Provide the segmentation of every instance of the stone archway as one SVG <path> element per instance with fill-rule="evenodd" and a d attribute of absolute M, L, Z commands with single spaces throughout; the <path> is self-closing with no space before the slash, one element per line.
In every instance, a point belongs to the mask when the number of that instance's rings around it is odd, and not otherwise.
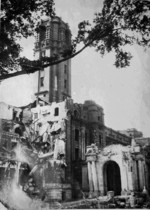
<path fill-rule="evenodd" d="M 114 191 L 115 195 L 120 195 L 121 193 L 121 178 L 119 165 L 114 161 L 108 160 L 110 161 L 107 161 L 104 165 L 103 169 L 104 183 L 104 191 L 106 195 L 107 191 Z"/>

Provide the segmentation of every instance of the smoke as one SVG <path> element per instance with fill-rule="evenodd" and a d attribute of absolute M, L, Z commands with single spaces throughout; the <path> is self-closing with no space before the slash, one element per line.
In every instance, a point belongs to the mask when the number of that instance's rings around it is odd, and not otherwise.
<path fill-rule="evenodd" d="M 16 161 L 29 164 L 30 166 L 30 163 L 28 157 L 27 157 L 24 149 L 22 145 L 18 143 L 14 150 L 14 151 L 16 155 Z"/>
<path fill-rule="evenodd" d="M 18 181 L 18 176 L 20 168 L 17 165 L 14 177 L 12 180 L 6 181 L 8 182 L 4 184 L 3 188 L 0 193 L 0 196 L 2 203 L 8 204 L 7 205 L 10 209 L 21 210 L 25 210 L 29 209 L 34 210 L 42 210 L 40 209 L 46 210 L 46 208 L 43 209 L 42 206 L 43 205 L 41 201 L 41 200 L 36 199 L 32 199 L 23 191 L 22 190 L 21 186 L 19 186 Z M 4 208 L 5 210 L 7 209 L 5 208 Z M 2 210 L 1 207 L 0 209 Z"/>
<path fill-rule="evenodd" d="M 25 210 L 29 209 L 34 210 L 44 210 L 49 209 L 46 207 L 42 208 L 43 205 L 47 206 L 45 205 L 47 204 L 43 204 L 41 200 L 37 199 L 32 199 L 23 191 L 21 186 L 19 184 L 19 173 L 21 165 L 21 163 L 27 163 L 28 165 L 32 165 L 30 164 L 30 160 L 27 156 L 25 149 L 22 145 L 18 143 L 15 149 L 14 148 L 16 163 L 15 173 L 13 177 L 14 178 L 7 179 L 3 184 L 2 190 L 0 192 L 0 202 L 1 200 L 0 206 L 0 210 L 5 210 L 9 209 L 18 210 Z M 2 209 L 1 207 L 2 205 Z"/>
<path fill-rule="evenodd" d="M 8 210 L 1 202 L 0 204 L 0 210 Z"/>

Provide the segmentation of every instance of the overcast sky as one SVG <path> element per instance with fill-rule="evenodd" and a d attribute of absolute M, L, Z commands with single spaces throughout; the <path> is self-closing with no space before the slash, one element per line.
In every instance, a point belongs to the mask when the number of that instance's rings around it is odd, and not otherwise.
<path fill-rule="evenodd" d="M 150 63 L 150 53 L 142 51 L 144 50 L 136 46 L 133 46 L 128 48 L 134 56 L 131 63 L 130 67 L 123 69 L 116 69 L 114 65 L 114 56 L 112 52 L 101 59 L 101 56 L 92 49 L 86 49 L 83 53 L 72 59 L 72 97 L 75 102 L 83 103 L 86 100 L 92 99 L 97 103 L 103 106 L 105 115 L 105 124 L 110 127 L 117 130 L 121 130 L 129 128 L 135 128 L 142 131 L 145 136 L 150 136 L 150 81 L 150 73 L 149 69 Z M 73 35 L 76 34 L 78 23 L 83 20 L 92 20 L 94 13 L 100 11 L 103 2 L 99 0 L 90 1 L 92 0 L 76 0 L 72 1 L 68 0 L 56 0 L 56 11 L 57 15 L 62 17 L 63 20 L 68 23 Z M 19 106 L 28 104 L 33 100 L 33 96 L 36 91 L 37 82 L 35 79 L 34 75 L 26 75 L 7 80 L 0 84 L 0 101 L 3 101 L 12 105 Z M 21 40 L 22 46 L 24 47 L 23 54 L 29 58 L 33 58 L 34 37 L 27 40 Z"/>

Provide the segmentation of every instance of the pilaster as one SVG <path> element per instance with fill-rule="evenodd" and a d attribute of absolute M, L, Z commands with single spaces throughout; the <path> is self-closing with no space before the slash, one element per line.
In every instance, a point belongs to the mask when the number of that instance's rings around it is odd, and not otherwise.
<path fill-rule="evenodd" d="M 96 162 L 99 164 L 96 164 L 97 172 L 98 188 L 100 195 L 104 195 L 104 184 L 103 169 L 103 165 L 99 162 L 101 161 Z"/>
<path fill-rule="evenodd" d="M 97 175 L 95 161 L 92 161 L 91 165 L 92 171 L 93 184 L 94 188 L 94 196 L 98 196 L 98 186 Z"/>
<path fill-rule="evenodd" d="M 122 192 L 125 188 L 127 191 L 128 187 L 127 180 L 128 179 L 127 175 L 128 176 L 127 172 L 127 168 L 125 163 L 121 165 L 120 166 L 121 183 L 121 190 Z"/>
<path fill-rule="evenodd" d="M 93 193 L 93 189 L 94 191 L 93 186 L 92 173 L 91 164 L 92 163 L 88 162 L 88 172 L 89 186 L 89 197 L 92 197 Z"/>
<path fill-rule="evenodd" d="M 141 191 L 144 187 L 144 176 L 145 176 L 143 172 L 143 161 L 141 160 L 138 161 L 139 167 L 139 177 L 140 189 Z"/>
<path fill-rule="evenodd" d="M 98 182 L 96 166 L 95 162 L 97 158 L 96 154 L 95 153 L 91 153 L 87 155 L 86 155 L 88 166 L 88 170 L 89 186 L 90 190 L 89 195 L 89 197 L 97 197 L 98 195 Z"/>

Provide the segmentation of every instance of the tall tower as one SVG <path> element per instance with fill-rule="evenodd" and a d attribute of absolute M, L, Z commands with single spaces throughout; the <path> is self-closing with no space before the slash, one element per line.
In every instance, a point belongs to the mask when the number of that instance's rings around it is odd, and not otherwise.
<path fill-rule="evenodd" d="M 38 72 L 38 90 L 36 94 L 35 95 L 39 97 L 48 102 L 60 102 L 69 97 L 70 99 L 71 95 L 71 62 L 72 61 L 68 60 L 52 66 L 43 69 Z M 36 59 L 38 59 L 42 56 L 48 56 L 46 57 L 52 56 L 52 55 L 61 53 L 64 50 L 69 48 L 71 44 L 71 32 L 67 23 L 64 23 L 61 19 L 61 18 L 55 16 L 55 17 L 42 21 L 39 32 L 37 34 L 35 46 L 35 55 Z"/>

